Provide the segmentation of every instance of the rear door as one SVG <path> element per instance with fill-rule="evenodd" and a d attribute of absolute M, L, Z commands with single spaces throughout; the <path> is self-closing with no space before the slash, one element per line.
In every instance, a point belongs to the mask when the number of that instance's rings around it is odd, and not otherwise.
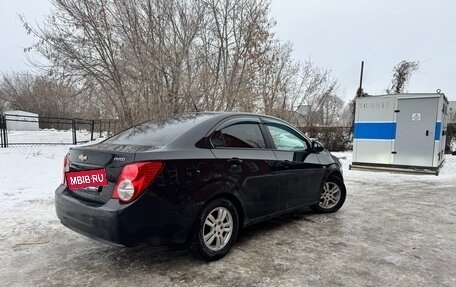
<path fill-rule="evenodd" d="M 313 203 L 318 200 L 321 185 L 325 171 L 325 167 L 320 162 L 316 154 L 310 151 L 310 142 L 304 137 L 290 126 L 278 121 L 267 118 L 263 118 L 264 124 L 269 133 L 275 148 L 274 152 L 278 160 L 281 167 L 281 180 L 283 183 L 281 189 L 279 210 L 285 210 L 296 207 Z"/>
<path fill-rule="evenodd" d="M 278 179 L 278 175 L 273 173 L 274 166 L 276 159 L 273 151 L 266 149 L 266 143 L 260 125 L 260 121 L 258 117 L 250 116 L 244 116 L 242 117 L 230 118 L 217 127 L 211 137 L 211 142 L 214 147 L 212 151 L 216 158 L 214 166 L 214 170 L 221 170 L 219 177 L 230 182 L 231 188 L 239 191 L 246 207 L 247 217 L 250 219 L 256 219 L 277 212 L 279 201 L 279 192 L 280 188 Z"/>

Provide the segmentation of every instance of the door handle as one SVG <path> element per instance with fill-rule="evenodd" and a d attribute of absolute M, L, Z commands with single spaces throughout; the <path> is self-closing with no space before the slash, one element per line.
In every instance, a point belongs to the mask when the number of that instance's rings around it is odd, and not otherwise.
<path fill-rule="evenodd" d="M 242 160 L 238 158 L 234 157 L 232 158 L 227 160 L 228 163 L 234 165 L 238 165 L 242 164 Z"/>
<path fill-rule="evenodd" d="M 426 136 L 429 136 L 429 130 L 426 130 Z"/>

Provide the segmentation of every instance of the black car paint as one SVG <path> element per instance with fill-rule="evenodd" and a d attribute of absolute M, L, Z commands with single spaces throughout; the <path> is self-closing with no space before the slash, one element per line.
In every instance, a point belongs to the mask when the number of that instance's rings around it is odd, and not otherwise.
<path fill-rule="evenodd" d="M 96 193 L 84 190 L 71 191 L 63 184 L 56 191 L 56 211 L 59 218 L 64 225 L 87 236 L 110 243 L 129 246 L 145 240 L 156 239 L 163 243 L 180 243 L 187 239 L 192 229 L 195 219 L 203 206 L 216 197 L 228 197 L 237 207 L 240 214 L 242 227 L 319 202 L 322 182 L 332 174 L 342 179 L 341 169 L 328 151 L 315 152 L 310 148 L 305 151 L 279 151 L 275 149 L 270 135 L 266 128 L 260 125 L 267 147 L 263 149 L 229 148 L 213 148 L 209 137 L 228 122 L 250 120 L 262 124 L 268 121 L 274 121 L 289 125 L 277 118 L 240 113 L 214 113 L 211 117 L 187 131 L 163 147 L 156 147 L 121 145 L 114 145 L 103 142 L 89 146 L 71 148 L 68 153 L 71 171 L 105 166 L 107 171 L 108 185 Z M 111 197 L 116 180 L 123 166 L 130 162 L 160 160 L 165 162 L 165 166 L 157 178 L 141 197 L 130 203 L 122 203 Z M 88 155 L 89 161 L 81 162 L 78 157 L 81 153 Z M 301 132 L 289 126 L 303 137 L 307 140 Z M 121 161 L 114 161 L 115 157 L 125 159 Z"/>

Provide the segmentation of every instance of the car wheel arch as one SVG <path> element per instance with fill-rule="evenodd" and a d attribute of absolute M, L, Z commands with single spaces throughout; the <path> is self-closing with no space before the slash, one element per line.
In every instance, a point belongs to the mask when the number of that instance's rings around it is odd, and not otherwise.
<path fill-rule="evenodd" d="M 239 218 L 240 226 L 243 227 L 245 222 L 245 213 L 246 215 L 245 207 L 242 203 L 242 201 L 237 194 L 228 192 L 223 192 L 215 194 L 206 200 L 205 203 L 201 206 L 200 211 L 201 211 L 203 207 L 210 203 L 211 201 L 222 198 L 228 200 L 233 203 L 237 210 Z"/>
<path fill-rule="evenodd" d="M 331 178 L 337 178 L 343 182 L 344 181 L 342 173 L 334 166 L 332 164 L 328 169 L 328 171 L 321 181 L 320 190 L 319 188 L 317 199 L 319 199 L 321 195 L 321 189 L 325 183 L 326 182 Z"/>
<path fill-rule="evenodd" d="M 343 181 L 343 177 L 341 173 L 339 171 L 335 170 L 330 173 L 328 175 L 326 179 L 326 180 L 332 177 L 336 177 L 341 180 Z"/>
<path fill-rule="evenodd" d="M 218 180 L 207 184 L 197 190 L 194 194 L 195 202 L 198 206 L 198 210 L 196 210 L 196 214 L 199 214 L 204 207 L 210 202 L 218 198 L 225 198 L 231 201 L 236 207 L 240 217 L 241 227 L 243 224 L 245 219 L 246 211 L 243 201 L 241 192 L 234 188 L 233 189 L 234 182 L 226 181 L 222 180 Z"/>
<path fill-rule="evenodd" d="M 342 178 L 337 176 L 337 172 L 333 172 L 335 173 L 332 173 L 323 181 L 321 191 L 318 193 L 320 194 L 317 203 L 311 206 L 312 209 L 320 213 L 331 213 L 336 211 L 340 209 L 344 203 L 346 198 L 346 190 L 345 185 Z M 337 205 L 330 207 L 332 206 L 326 207 L 322 207 L 319 205 L 323 192 L 323 186 L 327 183 L 329 183 L 337 186 L 338 187 L 338 191 L 336 192 L 340 193 L 340 196 L 337 202 L 334 203 Z"/>
<path fill-rule="evenodd" d="M 244 227 L 246 222 L 245 214 L 246 214 L 245 208 L 239 196 L 234 193 L 226 192 L 225 190 L 221 192 L 215 193 L 210 197 L 203 201 L 198 204 L 199 208 L 195 214 L 196 214 L 192 227 L 188 232 L 187 237 L 187 241 L 191 239 L 191 236 L 196 225 L 197 224 L 198 216 L 206 206 L 211 202 L 218 199 L 226 199 L 230 201 L 235 207 L 238 213 L 239 220 L 239 224 L 240 228 Z"/>

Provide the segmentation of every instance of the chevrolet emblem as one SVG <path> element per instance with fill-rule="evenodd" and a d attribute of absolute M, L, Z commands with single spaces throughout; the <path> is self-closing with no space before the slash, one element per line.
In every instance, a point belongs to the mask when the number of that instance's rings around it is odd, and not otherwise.
<path fill-rule="evenodd" d="M 87 156 L 83 154 L 80 154 L 79 156 L 79 160 L 83 161 L 87 161 Z"/>

